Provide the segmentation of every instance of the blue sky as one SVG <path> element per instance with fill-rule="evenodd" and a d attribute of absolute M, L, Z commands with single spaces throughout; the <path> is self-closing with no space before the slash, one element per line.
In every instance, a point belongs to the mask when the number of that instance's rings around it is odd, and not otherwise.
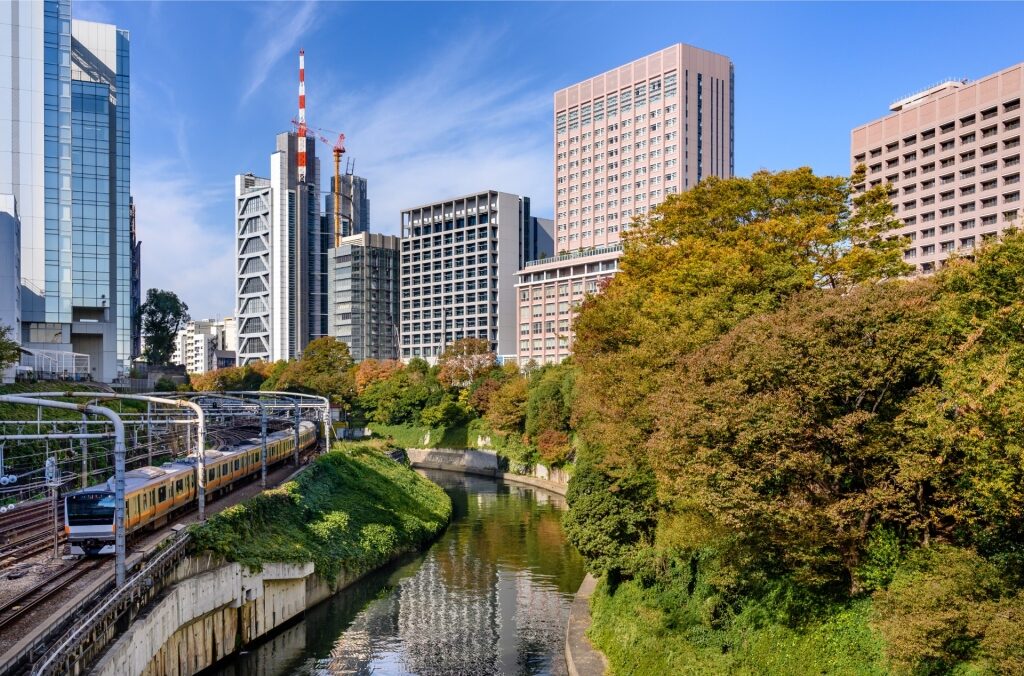
<path fill-rule="evenodd" d="M 1024 60 L 1024 49 L 1014 30 L 1024 18 L 1024 5 L 1005 3 L 584 3 L 100 2 L 73 0 L 73 17 L 114 23 L 132 32 L 132 184 L 143 248 L 143 286 L 173 289 L 190 305 L 194 318 L 233 313 L 233 175 L 248 171 L 266 176 L 275 133 L 288 129 L 296 111 L 297 49 L 306 49 L 309 124 L 345 132 L 357 172 L 369 178 L 372 229 L 396 234 L 400 208 L 488 187 L 531 196 L 536 215 L 552 214 L 551 120 L 553 91 L 680 41 L 730 56 L 736 72 L 736 172 L 743 177 L 763 167 L 774 170 L 809 165 L 822 174 L 847 171 L 850 128 L 885 114 L 891 101 L 950 77 L 974 79 Z"/>

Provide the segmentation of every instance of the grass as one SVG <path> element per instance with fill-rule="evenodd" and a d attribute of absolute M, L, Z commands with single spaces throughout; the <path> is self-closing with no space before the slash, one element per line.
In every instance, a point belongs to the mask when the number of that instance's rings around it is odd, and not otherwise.
<path fill-rule="evenodd" d="M 448 427 L 432 427 L 405 424 L 399 425 L 383 425 L 372 422 L 369 426 L 375 434 L 390 438 L 397 447 L 406 448 L 477 448 L 475 434 L 471 434 L 470 429 L 473 424 Z"/>
<path fill-rule="evenodd" d="M 690 674 L 846 674 L 866 675 L 885 674 L 890 671 L 884 658 L 882 641 L 869 626 L 871 608 L 869 598 L 824 609 L 814 621 L 795 627 L 765 619 L 766 613 L 754 606 L 741 610 L 724 629 L 713 628 L 699 622 L 684 624 L 678 622 L 678 615 L 662 611 L 654 590 L 644 588 L 634 581 L 623 582 L 612 595 L 603 580 L 591 599 L 593 622 L 589 632 L 590 639 L 609 659 L 612 673 L 619 675 Z"/>
<path fill-rule="evenodd" d="M 451 514 L 451 501 L 441 488 L 407 468 L 391 460 L 368 444 L 337 444 L 335 449 L 319 458 L 295 480 L 227 509 L 191 530 L 200 549 L 207 549 L 256 570 L 269 562 L 303 563 L 312 561 L 320 575 L 332 582 L 342 570 L 361 572 L 379 566 L 400 552 L 411 550 L 434 537 L 446 526 Z"/>

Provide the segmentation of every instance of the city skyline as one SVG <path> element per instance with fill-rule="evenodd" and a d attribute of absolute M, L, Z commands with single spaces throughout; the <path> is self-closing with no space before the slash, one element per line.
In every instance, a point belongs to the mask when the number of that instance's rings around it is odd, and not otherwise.
<path fill-rule="evenodd" d="M 994 11 L 1010 21 L 1024 12 L 1016 6 L 944 5 L 940 11 L 920 5 L 563 4 L 419 5 L 223 3 L 185 4 L 75 2 L 76 17 L 117 23 L 133 35 L 133 182 L 141 240 L 167 256 L 146 258 L 142 286 L 176 289 L 197 316 L 229 316 L 233 305 L 232 255 L 232 176 L 264 161 L 270 137 L 289 128 L 295 115 L 296 50 L 306 48 L 310 125 L 345 131 L 357 174 L 369 179 L 374 231 L 397 235 L 401 207 L 488 187 L 532 196 L 534 214 L 552 216 L 551 92 L 679 42 L 728 55 L 736 66 L 736 176 L 747 176 L 758 168 L 779 169 L 808 165 L 820 173 L 845 173 L 849 160 L 849 130 L 887 113 L 890 102 L 949 77 L 974 79 L 1020 61 L 1011 44 L 989 40 L 982 49 L 941 50 L 934 47 L 988 24 Z M 869 66 L 865 55 L 884 46 L 889 66 Z M 616 40 L 594 41 L 614 21 Z M 340 59 L 335 56 L 340 35 L 351 42 Z M 373 39 L 386 21 L 389 41 Z M 463 105 L 453 106 L 451 92 L 464 92 Z M 502 86 L 473 86 L 497 76 Z"/>

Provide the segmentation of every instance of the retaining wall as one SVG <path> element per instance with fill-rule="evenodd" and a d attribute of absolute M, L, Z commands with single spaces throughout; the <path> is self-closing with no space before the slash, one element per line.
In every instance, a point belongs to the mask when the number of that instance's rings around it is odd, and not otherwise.
<path fill-rule="evenodd" d="M 570 475 L 560 468 L 551 468 L 538 464 L 533 467 L 530 474 L 522 474 L 500 471 L 497 453 L 492 450 L 484 449 L 420 448 L 406 450 L 411 466 L 415 468 L 438 469 L 492 477 L 502 480 L 526 484 L 543 489 L 565 496 Z"/>
<path fill-rule="evenodd" d="M 246 645 L 272 632 L 341 589 L 359 580 L 367 571 L 342 572 L 333 587 L 315 573 L 313 563 L 300 564 L 269 563 L 259 572 L 251 572 L 240 564 L 217 561 L 207 553 L 186 558 L 175 573 L 176 583 L 125 631 L 89 671 L 96 676 L 122 676 L 127 673 L 148 676 L 191 676 L 225 658 Z M 394 554 L 394 558 L 407 552 L 403 550 Z"/>

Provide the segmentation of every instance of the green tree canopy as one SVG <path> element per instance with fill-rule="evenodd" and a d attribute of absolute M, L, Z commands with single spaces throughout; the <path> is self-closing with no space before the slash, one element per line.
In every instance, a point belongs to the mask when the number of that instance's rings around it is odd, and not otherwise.
<path fill-rule="evenodd" d="M 155 289 L 148 289 L 146 301 L 138 309 L 145 342 L 144 356 L 150 365 L 159 366 L 168 366 L 174 350 L 176 335 L 190 320 L 187 306 L 174 292 Z"/>
<path fill-rule="evenodd" d="M 9 326 L 0 326 L 0 371 L 20 362 L 21 351 L 20 344 L 12 337 L 13 329 Z"/>
<path fill-rule="evenodd" d="M 347 344 L 331 337 L 324 337 L 312 341 L 306 346 L 301 359 L 288 363 L 277 376 L 275 387 L 282 390 L 314 394 L 327 397 L 332 404 L 346 410 L 350 407 L 355 395 L 355 384 L 352 368 L 354 363 L 350 354 Z"/>

